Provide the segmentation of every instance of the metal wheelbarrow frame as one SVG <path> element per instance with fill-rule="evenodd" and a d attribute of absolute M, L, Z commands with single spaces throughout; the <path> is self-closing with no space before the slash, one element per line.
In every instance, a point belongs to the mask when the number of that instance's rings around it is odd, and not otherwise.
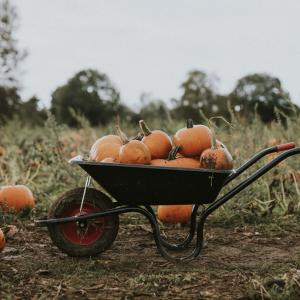
<path fill-rule="evenodd" d="M 140 213 L 146 217 L 151 224 L 154 239 L 159 253 L 168 260 L 175 262 L 188 261 L 197 257 L 203 248 L 204 240 L 204 224 L 210 214 L 282 161 L 293 155 L 300 154 L 300 147 L 295 148 L 295 143 L 288 143 L 267 148 L 257 153 L 237 169 L 225 171 L 196 169 L 169 168 L 152 166 L 115 164 L 85 161 L 78 157 L 72 159 L 69 163 L 78 165 L 89 174 L 83 193 L 80 209 L 81 210 L 91 177 L 100 184 L 116 201 L 112 203 L 112 208 L 100 212 L 80 214 L 55 218 L 44 218 L 36 220 L 35 223 L 40 226 L 48 226 L 49 230 L 55 226 L 60 226 L 64 224 L 76 224 L 83 227 L 89 221 L 107 217 L 111 217 L 130 212 Z M 157 219 L 151 205 L 173 205 L 175 204 L 193 204 L 189 233 L 185 239 L 179 244 L 171 244 L 162 237 Z M 218 195 L 222 188 L 245 171 L 267 154 L 284 151 L 262 167 L 257 170 L 217 200 Z M 195 246 L 189 255 L 181 257 L 171 255 L 168 250 L 178 251 L 186 249 L 191 243 L 194 237 L 196 233 L 196 242 Z M 197 222 L 197 212 L 201 204 L 211 204 L 200 213 Z"/>

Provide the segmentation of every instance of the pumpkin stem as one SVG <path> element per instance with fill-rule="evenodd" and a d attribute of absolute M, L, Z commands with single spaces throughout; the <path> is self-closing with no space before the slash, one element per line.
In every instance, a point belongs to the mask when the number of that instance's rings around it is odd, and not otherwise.
<path fill-rule="evenodd" d="M 144 135 L 143 133 L 139 132 L 138 133 L 134 138 L 131 139 L 141 141 L 143 139 Z"/>
<path fill-rule="evenodd" d="M 139 123 L 140 128 L 142 132 L 144 135 L 145 136 L 147 136 L 151 134 L 152 132 L 147 125 L 144 120 L 140 120 Z"/>
<path fill-rule="evenodd" d="M 194 126 L 193 121 L 190 117 L 189 119 L 187 119 L 186 127 L 189 128 L 193 128 L 193 124 Z"/>
<path fill-rule="evenodd" d="M 212 149 L 216 149 L 217 148 L 216 144 L 217 146 L 216 141 L 216 137 L 215 132 L 213 128 L 211 128 L 211 147 Z"/>
<path fill-rule="evenodd" d="M 213 127 L 217 126 L 211 121 L 214 119 L 220 119 L 228 125 L 228 126 L 233 127 L 232 124 L 227 121 L 224 117 L 220 116 L 214 116 L 216 117 L 212 117 L 208 119 L 208 124 L 211 131 L 211 147 L 212 149 L 216 149 L 216 136 L 215 131 Z"/>
<path fill-rule="evenodd" d="M 176 158 L 176 156 L 179 150 L 180 150 L 180 146 L 173 146 L 173 147 L 169 153 L 168 156 L 167 160 L 175 160 Z"/>
<path fill-rule="evenodd" d="M 211 122 L 211 117 L 208 121 L 208 123 L 211 133 L 211 149 L 215 150 L 216 148 L 216 136 L 214 128 L 213 129 L 214 125 L 212 121 Z"/>
<path fill-rule="evenodd" d="M 128 137 L 126 135 L 120 128 L 119 124 L 116 124 L 116 129 L 119 136 L 120 137 L 123 144 L 127 144 L 129 141 Z"/>

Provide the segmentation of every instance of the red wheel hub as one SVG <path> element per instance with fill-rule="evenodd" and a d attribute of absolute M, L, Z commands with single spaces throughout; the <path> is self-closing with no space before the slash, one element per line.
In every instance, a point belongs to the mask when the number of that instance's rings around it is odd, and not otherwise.
<path fill-rule="evenodd" d="M 78 222 L 72 222 L 60 225 L 62 231 L 66 239 L 75 244 L 82 245 L 89 245 L 101 238 L 104 232 L 104 228 L 105 218 L 100 218 L 95 220 L 90 220 Z M 83 205 L 81 212 L 79 207 L 73 208 L 65 212 L 61 217 L 68 217 L 75 216 L 84 215 L 92 213 L 100 212 L 100 209 L 93 206 L 93 205 L 87 203 Z"/>

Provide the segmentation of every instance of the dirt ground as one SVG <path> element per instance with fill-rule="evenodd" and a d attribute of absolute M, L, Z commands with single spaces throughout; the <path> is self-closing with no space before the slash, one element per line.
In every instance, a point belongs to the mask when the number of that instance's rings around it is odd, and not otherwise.
<path fill-rule="evenodd" d="M 200 256 L 192 262 L 180 264 L 169 263 L 158 254 L 149 226 L 135 219 L 136 226 L 123 217 L 120 224 L 119 234 L 111 249 L 96 258 L 77 259 L 69 257 L 59 251 L 52 243 L 45 228 L 36 227 L 30 222 L 16 224 L 18 228 L 18 232 L 8 239 L 7 246 L 0 256 L 0 299 L 146 299 L 150 298 L 181 299 L 258 299 L 247 296 L 252 282 L 262 278 L 266 280 L 280 276 L 291 271 L 300 269 L 300 233 L 285 232 L 277 233 L 259 232 L 255 227 L 225 228 L 207 225 L 205 234 L 206 244 Z M 183 236 L 183 228 L 167 228 L 171 237 Z"/>

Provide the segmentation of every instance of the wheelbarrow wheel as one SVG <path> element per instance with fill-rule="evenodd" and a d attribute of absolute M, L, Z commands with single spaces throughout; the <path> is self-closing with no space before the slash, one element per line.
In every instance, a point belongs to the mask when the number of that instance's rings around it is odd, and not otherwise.
<path fill-rule="evenodd" d="M 119 218 L 117 214 L 100 218 L 77 222 L 73 222 L 61 224 L 49 225 L 48 228 L 50 236 L 54 244 L 61 250 L 71 256 L 84 257 L 94 256 L 107 250 L 114 241 L 117 235 L 119 226 Z M 104 211 L 113 208 L 111 200 L 104 194 L 97 190 L 92 188 L 87 188 L 85 198 L 81 212 L 80 211 L 80 207 L 83 194 L 85 188 L 76 188 L 62 195 L 52 206 L 49 211 L 48 218 L 61 218 L 94 213 Z"/>

